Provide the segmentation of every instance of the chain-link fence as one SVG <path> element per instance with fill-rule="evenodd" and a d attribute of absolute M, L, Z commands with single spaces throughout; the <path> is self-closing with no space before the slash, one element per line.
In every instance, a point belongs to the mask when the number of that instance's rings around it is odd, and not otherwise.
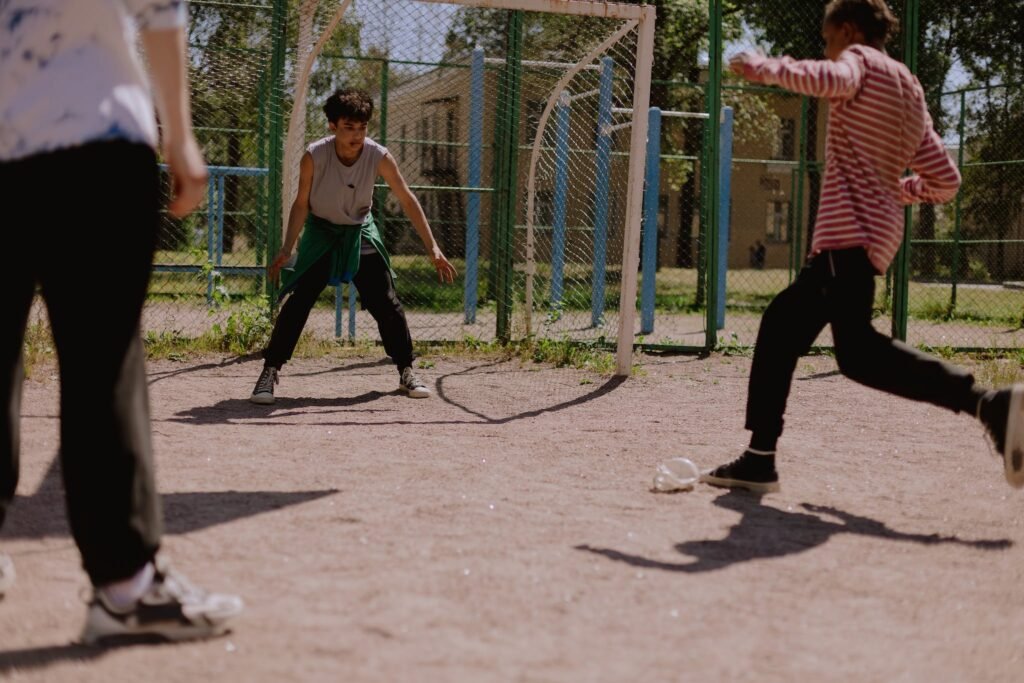
<path fill-rule="evenodd" d="M 334 88 L 353 85 L 369 91 L 377 104 L 369 135 L 388 147 L 426 213 L 439 244 L 461 274 L 454 285 L 441 285 L 405 213 L 384 184 L 377 190 L 374 211 L 398 275 L 397 287 L 417 340 L 514 339 L 531 336 L 588 340 L 613 338 L 617 322 L 622 274 L 632 94 L 636 78 L 636 31 L 619 20 L 575 17 L 413 0 L 253 0 L 244 3 L 193 0 L 188 30 L 195 125 L 211 169 L 207 202 L 190 218 L 163 221 L 144 330 L 192 337 L 227 328 L 265 333 L 277 289 L 265 279 L 265 264 L 278 250 L 298 148 L 329 133 L 319 106 Z M 671 348 L 752 345 L 763 309 L 802 267 L 813 230 L 825 153 L 827 102 L 738 81 L 723 66 L 728 56 L 749 47 L 800 58 L 820 58 L 824 3 L 783 0 L 658 0 L 649 123 L 658 132 L 649 139 L 636 331 L 640 342 Z M 965 176 L 961 195 L 950 205 L 918 207 L 908 214 L 910 242 L 877 286 L 875 325 L 917 345 L 1016 348 L 1024 319 L 1023 150 L 1024 87 L 1006 83 L 1024 49 L 1004 31 L 1020 8 L 974 7 L 926 0 L 892 2 L 903 31 L 888 46 L 920 75 L 937 128 Z M 358 305 L 353 287 L 326 290 L 308 328 L 320 337 L 376 339 L 376 326 Z M 302 82 L 304 58 L 321 38 L 320 51 Z M 293 145 L 286 140 L 290 118 L 305 121 Z M 723 138 L 723 106 L 732 112 L 731 140 Z M 817 343 L 831 343 L 826 329 Z"/>

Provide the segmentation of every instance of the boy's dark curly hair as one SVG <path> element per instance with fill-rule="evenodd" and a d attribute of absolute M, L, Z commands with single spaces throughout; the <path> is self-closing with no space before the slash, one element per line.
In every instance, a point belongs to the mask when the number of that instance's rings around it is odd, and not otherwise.
<path fill-rule="evenodd" d="M 329 122 L 336 124 L 342 118 L 363 123 L 368 122 L 373 114 L 374 106 L 373 101 L 367 93 L 361 90 L 349 88 L 337 90 L 328 98 L 323 106 L 323 110 Z"/>
<path fill-rule="evenodd" d="M 883 46 L 899 30 L 899 22 L 884 0 L 831 0 L 826 7 L 824 22 L 836 26 L 840 26 L 845 23 L 850 23 L 857 27 L 864 35 L 867 43 L 874 46 Z"/>

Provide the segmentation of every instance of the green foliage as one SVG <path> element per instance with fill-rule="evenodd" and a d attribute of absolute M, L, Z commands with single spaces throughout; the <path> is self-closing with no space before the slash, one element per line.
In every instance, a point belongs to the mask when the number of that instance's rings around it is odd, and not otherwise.
<path fill-rule="evenodd" d="M 269 303 L 265 297 L 254 297 L 246 299 L 230 313 L 224 324 L 214 323 L 211 333 L 212 340 L 219 349 L 240 355 L 251 353 L 263 348 L 269 340 L 273 325 L 270 313 Z"/>

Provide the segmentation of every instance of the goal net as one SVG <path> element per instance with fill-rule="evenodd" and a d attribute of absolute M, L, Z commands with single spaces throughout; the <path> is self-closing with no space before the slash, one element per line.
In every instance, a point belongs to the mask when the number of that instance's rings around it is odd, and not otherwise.
<path fill-rule="evenodd" d="M 423 208 L 439 245 L 460 273 L 455 285 L 440 283 L 416 233 L 393 193 L 382 183 L 375 193 L 374 214 L 397 273 L 396 286 L 416 340 L 517 340 L 527 338 L 618 343 L 620 366 L 627 370 L 632 347 L 654 11 L 647 6 L 580 0 L 270 0 L 235 3 L 193 0 L 190 34 L 195 117 L 213 172 L 208 211 L 177 232 L 178 243 L 165 249 L 163 280 L 190 275 L 201 305 L 221 304 L 222 318 L 242 294 L 270 290 L 260 270 L 278 249 L 297 186 L 299 160 L 309 142 L 330 135 L 321 105 L 334 90 L 351 86 L 369 92 L 376 105 L 368 136 L 387 147 Z M 376 339 L 376 326 L 345 286 L 313 311 L 308 329 L 317 334 Z"/>

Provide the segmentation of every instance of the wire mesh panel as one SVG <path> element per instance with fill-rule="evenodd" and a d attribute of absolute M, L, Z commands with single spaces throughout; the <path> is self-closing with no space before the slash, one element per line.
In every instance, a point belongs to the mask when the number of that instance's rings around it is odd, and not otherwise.
<path fill-rule="evenodd" d="M 921 206 L 914 217 L 910 272 L 908 341 L 933 346 L 1015 348 L 1024 343 L 1021 330 L 1024 319 L 1024 143 L 1019 135 L 1024 117 L 1024 90 L 1018 86 L 984 86 L 946 92 L 937 103 L 935 119 L 959 165 L 964 180 L 955 202 L 942 206 Z"/>
<path fill-rule="evenodd" d="M 296 184 L 298 159 L 306 143 L 329 134 L 319 106 L 333 89 L 345 86 L 366 89 L 377 105 L 369 136 L 388 147 L 425 213 L 439 245 L 461 274 L 455 285 L 440 283 L 404 208 L 385 184 L 378 185 L 374 211 L 397 274 L 396 285 L 416 339 L 447 340 L 540 337 L 583 339 L 614 338 L 627 199 L 639 13 L 607 3 L 496 3 L 400 1 L 376 2 L 365 0 L 357 3 L 312 2 L 299 5 L 299 43 L 294 66 L 294 99 L 284 157 L 284 216 Z M 353 293 L 338 291 L 312 316 L 312 329 L 376 340 L 376 324 L 358 309 Z M 586 15 L 598 5 L 602 16 Z"/>
<path fill-rule="evenodd" d="M 205 202 L 196 212 L 180 221 L 165 215 L 160 226 L 149 299 L 144 314 L 144 330 L 153 333 L 176 333 L 194 337 L 225 321 L 233 309 L 246 300 L 260 300 L 264 291 L 264 268 L 268 247 L 268 159 L 271 147 L 270 122 L 273 13 L 270 3 L 227 3 L 192 1 L 188 38 L 192 107 L 196 134 L 205 155 L 210 174 Z"/>

